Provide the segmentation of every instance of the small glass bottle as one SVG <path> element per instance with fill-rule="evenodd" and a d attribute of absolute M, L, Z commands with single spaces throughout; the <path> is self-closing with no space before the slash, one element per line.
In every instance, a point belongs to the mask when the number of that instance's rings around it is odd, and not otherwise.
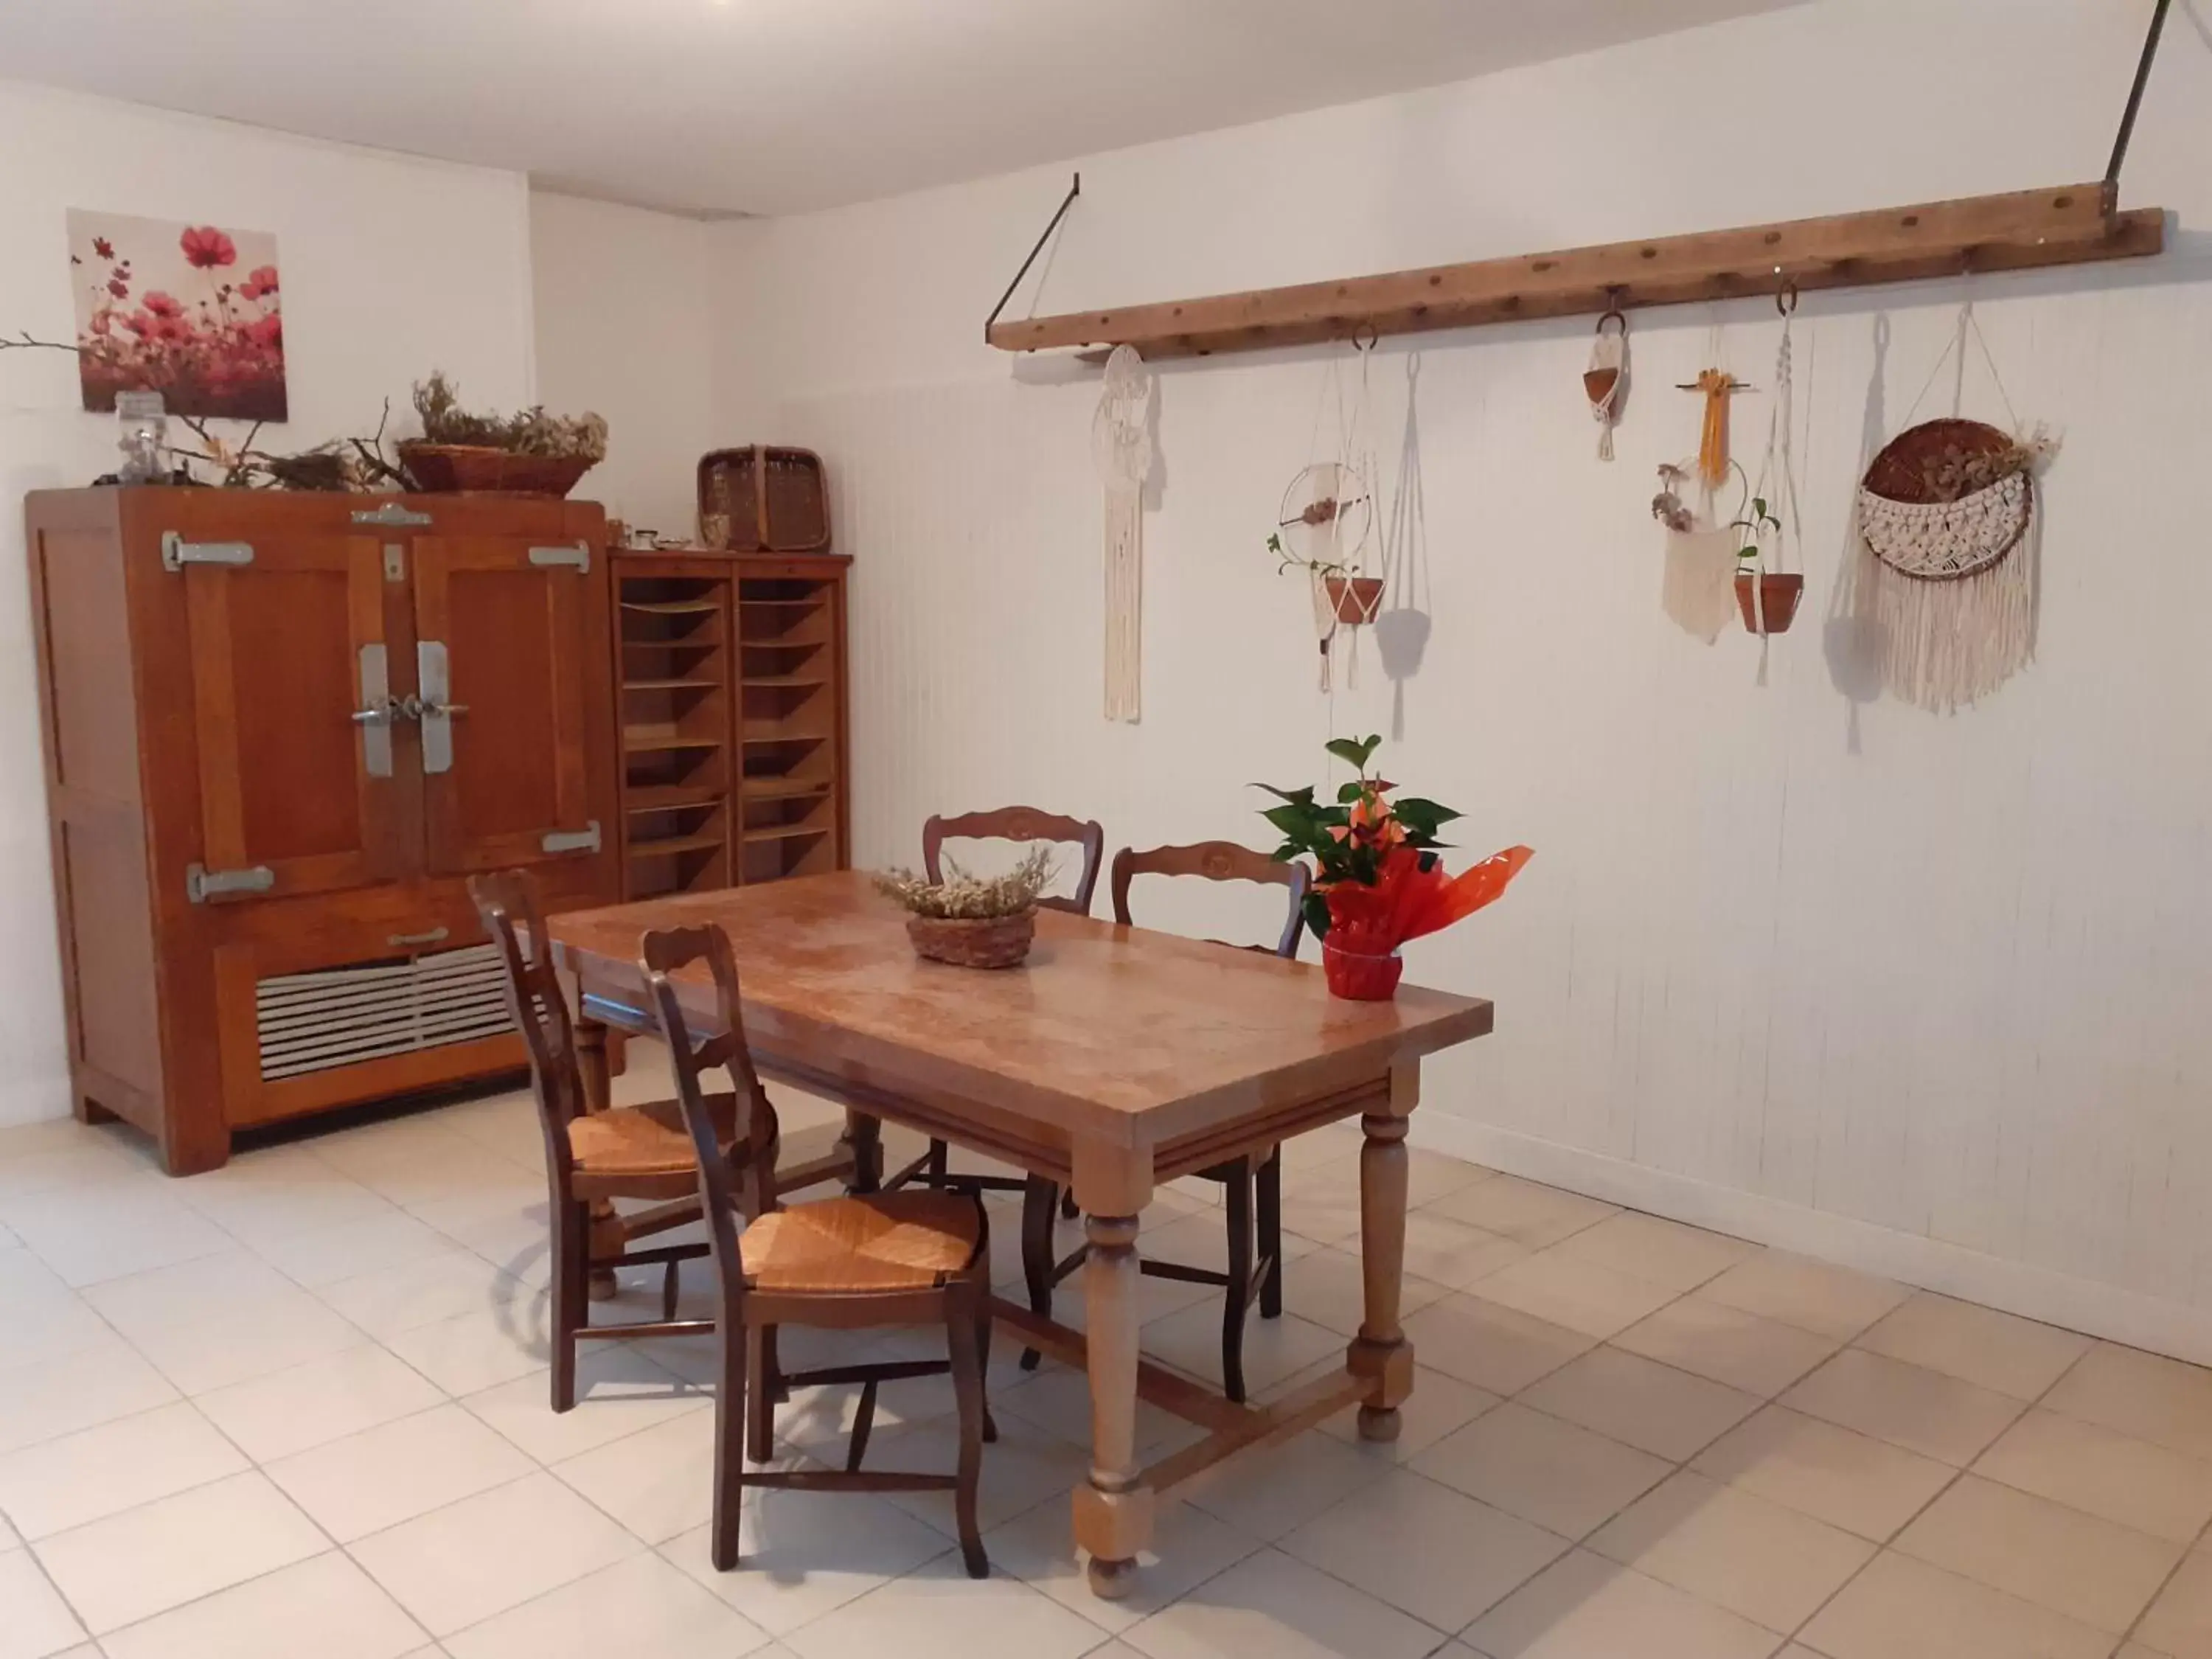
<path fill-rule="evenodd" d="M 120 432 L 118 447 L 125 458 L 118 477 L 125 484 L 144 484 L 165 480 L 169 474 L 163 453 L 167 416 L 163 397 L 159 392 L 118 392 L 114 403 Z"/>

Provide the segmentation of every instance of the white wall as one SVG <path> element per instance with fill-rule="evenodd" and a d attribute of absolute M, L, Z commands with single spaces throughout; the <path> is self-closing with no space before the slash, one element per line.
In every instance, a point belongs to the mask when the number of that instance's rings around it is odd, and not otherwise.
<path fill-rule="evenodd" d="M 332 435 L 374 430 L 384 398 L 405 416 L 411 380 L 443 366 L 475 400 L 511 407 L 533 399 L 527 190 L 519 176 L 348 148 L 0 82 L 0 328 L 65 342 L 75 331 L 64 215 L 70 206 L 273 231 L 283 265 L 290 422 L 264 430 L 263 443 L 304 448 Z M 66 1064 L 55 945 L 21 508 L 25 490 L 82 483 L 116 465 L 114 418 L 81 411 L 74 360 L 58 352 L 0 356 L 0 1125 L 66 1111 Z"/>
<path fill-rule="evenodd" d="M 709 226 L 696 220 L 552 193 L 536 192 L 530 202 L 538 395 L 549 407 L 563 413 L 595 410 L 611 422 L 609 455 L 584 486 L 615 518 L 688 538 L 696 528 L 696 462 L 714 443 L 709 404 L 716 329 L 709 304 Z"/>
<path fill-rule="evenodd" d="M 2125 198 L 2179 211 L 2173 251 L 2156 264 L 1982 280 L 1972 291 L 2015 406 L 2066 434 L 2049 483 L 2039 662 L 1979 709 L 1945 720 L 1877 699 L 1824 656 L 1824 629 L 1867 436 L 1896 429 L 1954 324 L 1960 284 L 1808 296 L 1797 330 L 1808 596 L 1761 690 L 1748 637 L 1694 644 L 1661 615 L 1652 466 L 1695 449 L 1697 404 L 1671 388 L 1711 361 L 1770 386 L 1777 319 L 1763 301 L 1640 315 L 1619 464 L 1598 465 L 1581 387 L 1586 319 L 1386 343 L 1374 367 L 1377 446 L 1393 491 L 1413 372 L 1432 635 L 1388 771 L 1465 810 L 1471 852 L 1526 840 L 1540 856 L 1501 907 L 1410 951 L 1413 978 L 1497 999 L 1497 1036 L 1436 1062 L 1416 1134 L 1529 1171 L 2202 1358 L 2212 1358 L 2212 1026 L 2200 1006 L 2212 981 L 2212 659 L 2202 645 L 2212 597 L 2200 489 L 2212 307 L 2203 226 L 2212 222 L 2212 50 L 2175 15 L 2130 166 Z M 824 214 L 720 230 L 720 403 L 828 457 L 840 549 L 855 556 L 855 811 L 861 860 L 909 859 L 927 811 L 1020 799 L 1106 820 L 1112 843 L 1263 834 L 1246 781 L 1316 776 L 1324 734 L 1392 727 L 1394 690 L 1369 653 L 1358 691 L 1316 695 L 1305 594 L 1261 552 L 1284 482 L 1309 457 L 1329 354 L 1302 351 L 1167 367 L 1159 398 L 1160 470 L 1146 533 L 1144 723 L 1119 728 L 1100 719 L 1100 498 L 1088 452 L 1096 372 L 1009 359 L 981 345 L 982 316 L 1065 187 L 1055 168 Z M 2094 178 L 2131 74 L 2145 9 L 2041 0 L 1826 0 L 1825 3 L 1436 90 L 1092 159 L 1035 308 L 1068 310 Z M 1755 461 L 1769 411 L 1764 395 L 1740 402 L 1738 452 Z M 2002 417 L 1973 379 L 1968 411 Z"/>

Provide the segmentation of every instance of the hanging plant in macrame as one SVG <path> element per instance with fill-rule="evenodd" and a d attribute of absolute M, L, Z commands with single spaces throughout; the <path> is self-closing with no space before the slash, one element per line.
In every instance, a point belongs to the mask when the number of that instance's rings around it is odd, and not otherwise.
<path fill-rule="evenodd" d="M 2027 663 L 2033 650 L 2035 562 L 2029 546 L 2036 514 L 2033 473 L 2056 450 L 2040 432 L 2022 440 L 1983 422 L 1950 417 L 1923 422 L 1902 433 L 1878 453 L 1857 495 L 1859 530 L 1872 562 L 1867 574 L 1881 648 L 1884 682 L 1890 692 L 1930 711 L 1949 712 L 1993 691 Z"/>

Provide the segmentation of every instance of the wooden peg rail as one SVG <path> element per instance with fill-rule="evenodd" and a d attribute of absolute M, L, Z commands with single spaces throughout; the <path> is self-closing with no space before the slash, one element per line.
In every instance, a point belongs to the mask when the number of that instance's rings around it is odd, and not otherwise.
<path fill-rule="evenodd" d="M 1413 332 L 1654 306 L 1773 295 L 1785 279 L 1802 289 L 1869 286 L 1980 272 L 2040 268 L 2154 255 L 2164 248 L 2164 210 L 2118 210 L 2112 185 L 2093 183 L 1470 263 L 1107 311 L 1000 321 L 988 328 L 988 343 L 1007 351 L 1132 344 L 1148 360 Z"/>

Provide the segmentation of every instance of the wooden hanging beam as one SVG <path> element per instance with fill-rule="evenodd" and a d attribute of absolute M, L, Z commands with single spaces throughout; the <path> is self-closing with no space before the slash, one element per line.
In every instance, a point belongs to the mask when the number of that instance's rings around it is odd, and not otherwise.
<path fill-rule="evenodd" d="M 2093 183 L 1457 264 L 1133 307 L 996 322 L 986 331 L 989 344 L 1008 351 L 1133 344 L 1149 360 L 1444 329 L 1647 307 L 1774 295 L 1785 279 L 1802 289 L 1869 286 L 1980 272 L 2029 269 L 2149 256 L 2163 250 L 2165 213 L 2158 208 L 2118 211 L 2112 185 Z"/>

